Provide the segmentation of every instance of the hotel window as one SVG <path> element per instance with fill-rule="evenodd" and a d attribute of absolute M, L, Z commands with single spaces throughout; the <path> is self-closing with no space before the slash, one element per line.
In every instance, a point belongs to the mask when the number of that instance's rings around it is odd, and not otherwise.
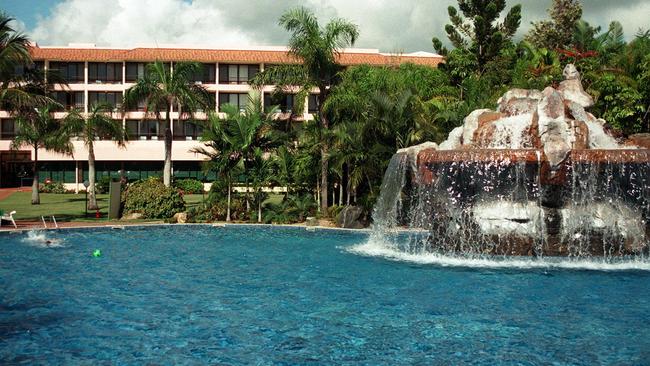
<path fill-rule="evenodd" d="M 122 83 L 122 63 L 88 63 L 88 83 Z"/>
<path fill-rule="evenodd" d="M 140 111 L 145 111 L 146 109 L 146 104 L 145 100 L 139 100 L 136 104 L 128 105 L 126 106 L 126 110 L 131 112 Z"/>
<path fill-rule="evenodd" d="M 39 180 L 41 183 L 48 179 L 56 182 L 67 183 L 75 183 L 75 162 L 69 161 L 44 161 L 39 163 Z"/>
<path fill-rule="evenodd" d="M 191 80 L 197 83 L 210 84 L 216 84 L 216 68 L 215 64 L 200 64 L 200 66 L 196 73 L 192 75 Z"/>
<path fill-rule="evenodd" d="M 277 94 L 271 93 L 264 93 L 264 110 L 267 111 L 272 107 L 276 107 L 280 109 L 280 112 L 285 113 L 292 113 L 294 106 L 295 94 L 287 94 L 281 93 Z"/>
<path fill-rule="evenodd" d="M 121 92 L 88 92 L 88 98 L 89 104 L 88 102 L 89 109 L 95 104 L 103 104 L 101 103 L 110 104 L 115 109 L 122 109 L 122 102 L 123 96 Z"/>
<path fill-rule="evenodd" d="M 84 83 L 84 63 L 80 62 L 50 62 L 50 71 L 59 73 L 59 75 L 65 79 L 69 83 Z"/>
<path fill-rule="evenodd" d="M 174 161 L 174 167 L 173 172 L 174 178 L 181 179 L 191 178 L 196 179 L 203 181 L 212 181 L 217 179 L 216 174 L 212 171 L 208 172 L 204 172 L 203 167 L 203 163 L 198 161 Z"/>
<path fill-rule="evenodd" d="M 214 105 L 216 97 L 216 92 L 207 91 L 207 99 L 208 104 L 207 106 L 208 110 L 214 110 Z M 197 105 L 196 110 L 196 112 L 204 112 L 206 111 L 203 106 L 199 105 Z"/>
<path fill-rule="evenodd" d="M 125 175 L 129 181 L 133 181 L 147 178 L 153 176 L 162 176 L 163 166 L 164 162 L 152 161 L 151 162 L 145 161 L 138 161 L 136 162 L 124 162 Z"/>
<path fill-rule="evenodd" d="M 201 122 L 195 122 L 188 121 L 178 120 L 173 123 L 174 128 L 173 135 L 174 140 L 198 140 L 203 132 L 203 126 Z"/>
<path fill-rule="evenodd" d="M 14 68 L 14 76 L 18 77 L 22 77 L 23 76 L 29 71 L 37 70 L 38 71 L 42 72 L 44 69 L 44 62 L 42 61 L 36 61 L 31 64 L 26 66 L 24 65 L 19 65 Z"/>
<path fill-rule="evenodd" d="M 83 111 L 85 105 L 84 98 L 84 92 L 78 91 L 72 92 L 60 91 L 56 91 L 52 93 L 52 98 L 62 105 L 64 107 L 58 109 L 59 111 L 63 110 L 78 109 Z"/>
<path fill-rule="evenodd" d="M 1 120 L 0 121 L 0 139 L 3 140 L 11 140 L 15 137 L 17 129 L 17 125 L 13 119 L 3 119 Z"/>
<path fill-rule="evenodd" d="M 115 139 L 107 133 L 103 132 L 100 131 L 99 135 L 98 136 L 98 140 L 105 140 L 110 141 Z M 114 119 L 113 122 L 114 123 L 119 125 L 122 126 L 122 120 L 118 119 Z"/>
<path fill-rule="evenodd" d="M 125 77 L 127 82 L 134 82 L 143 77 L 144 77 L 146 69 L 146 63 L 126 62 L 126 73 Z"/>
<path fill-rule="evenodd" d="M 164 138 L 164 123 L 153 120 L 127 120 L 126 125 L 127 133 L 129 140 L 156 140 Z"/>
<path fill-rule="evenodd" d="M 308 113 L 313 114 L 317 114 L 319 110 L 319 103 L 318 94 L 310 94 L 308 98 Z"/>
<path fill-rule="evenodd" d="M 259 65 L 249 65 L 227 64 L 219 64 L 219 84 L 245 84 L 256 75 L 259 71 Z"/>
<path fill-rule="evenodd" d="M 146 62 L 126 62 L 126 69 L 125 78 L 126 82 L 132 83 L 137 81 L 138 79 L 143 78 L 147 70 L 147 68 L 150 63 Z M 170 63 L 167 62 L 162 64 L 168 73 L 169 73 L 171 67 Z"/>
<path fill-rule="evenodd" d="M 249 102 L 249 94 L 245 93 L 219 93 L 219 110 L 222 111 L 222 107 L 227 104 L 233 105 L 237 107 L 242 112 L 247 106 Z"/>

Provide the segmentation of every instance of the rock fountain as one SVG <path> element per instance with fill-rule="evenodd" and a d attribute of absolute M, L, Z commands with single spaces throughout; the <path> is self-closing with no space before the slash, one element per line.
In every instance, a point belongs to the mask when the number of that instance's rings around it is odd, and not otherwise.
<path fill-rule="evenodd" d="M 402 251 L 463 255 L 551 256 L 591 257 L 598 256 L 608 258 L 632 256 L 638 258 L 647 255 L 650 247 L 650 146 L 636 146 L 645 139 L 620 141 L 610 134 L 605 122 L 587 111 L 594 101 L 583 89 L 579 74 L 573 65 L 567 65 L 563 74 L 565 79 L 557 88 L 549 87 L 542 91 L 517 89 L 508 91 L 499 99 L 497 111 L 483 109 L 474 111 L 439 145 L 428 143 L 399 151 L 394 155 L 386 172 L 374 215 L 376 233 Z M 400 228 L 408 228 L 408 234 L 388 235 Z"/>

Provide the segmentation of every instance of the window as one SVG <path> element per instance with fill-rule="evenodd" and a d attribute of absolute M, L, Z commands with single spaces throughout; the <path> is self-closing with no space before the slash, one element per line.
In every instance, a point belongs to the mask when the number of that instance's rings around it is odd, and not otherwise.
<path fill-rule="evenodd" d="M 313 114 L 314 114 L 318 113 L 319 109 L 319 103 L 318 94 L 310 94 L 308 98 L 308 113 Z"/>
<path fill-rule="evenodd" d="M 126 127 L 127 133 L 129 140 L 154 140 L 163 139 L 165 130 L 164 126 L 164 122 L 159 122 L 155 120 L 126 120 Z"/>
<path fill-rule="evenodd" d="M 15 137 L 16 133 L 16 127 L 17 127 L 14 120 L 10 119 L 3 119 L 1 120 L 0 121 L 0 139 L 3 140 L 11 140 Z"/>
<path fill-rule="evenodd" d="M 146 69 L 146 63 L 126 62 L 126 73 L 125 77 L 127 82 L 134 82 L 143 77 L 144 77 Z"/>
<path fill-rule="evenodd" d="M 205 173 L 202 168 L 202 162 L 196 161 L 175 161 L 174 164 L 173 174 L 175 178 L 179 179 L 186 178 L 191 178 L 203 181 L 212 181 L 216 179 L 216 174 L 212 171 Z"/>
<path fill-rule="evenodd" d="M 282 113 L 292 113 L 294 106 L 295 94 L 282 94 L 264 93 L 264 108 L 266 112 L 272 107 L 277 106 Z"/>
<path fill-rule="evenodd" d="M 80 62 L 50 62 L 50 70 L 58 73 L 62 77 L 69 83 L 84 83 L 84 63 Z"/>
<path fill-rule="evenodd" d="M 122 83 L 122 63 L 88 63 L 88 83 Z"/>
<path fill-rule="evenodd" d="M 146 109 L 146 104 L 145 100 L 140 100 L 134 105 L 127 105 L 126 111 L 145 111 Z"/>
<path fill-rule="evenodd" d="M 155 176 L 162 176 L 163 166 L 164 163 L 161 161 L 138 161 L 136 162 L 124 162 L 125 175 L 129 181 L 144 179 L 148 177 Z"/>
<path fill-rule="evenodd" d="M 72 92 L 60 91 L 56 91 L 52 93 L 52 98 L 54 99 L 64 107 L 59 109 L 59 111 L 64 110 L 69 110 L 75 108 L 83 111 L 85 106 L 84 97 L 84 92 L 78 91 Z"/>
<path fill-rule="evenodd" d="M 189 79 L 197 83 L 214 84 L 216 81 L 216 66 L 213 64 L 200 64 L 201 68 L 200 66 L 199 70 Z"/>
<path fill-rule="evenodd" d="M 209 111 L 210 109 L 214 110 L 214 105 L 216 98 L 216 92 L 207 91 L 207 102 L 209 103 L 207 107 Z M 196 105 L 196 112 L 206 112 L 205 107 L 200 105 Z"/>
<path fill-rule="evenodd" d="M 249 95 L 246 93 L 219 93 L 219 110 L 222 111 L 222 107 L 227 104 L 235 105 L 240 110 L 244 110 L 249 102 Z"/>
<path fill-rule="evenodd" d="M 259 71 L 259 65 L 248 65 L 226 64 L 220 64 L 219 67 L 219 84 L 245 84 L 256 75 Z"/>
<path fill-rule="evenodd" d="M 116 109 L 121 109 L 122 105 L 122 100 L 123 96 L 121 92 L 88 92 L 88 102 L 89 108 L 96 104 L 103 104 L 101 103 L 109 104 Z"/>
<path fill-rule="evenodd" d="M 19 65 L 15 66 L 14 71 L 14 76 L 18 77 L 22 77 L 23 76 L 29 71 L 36 70 L 42 72 L 44 69 L 44 62 L 42 61 L 36 61 L 30 65 L 24 66 L 26 65 Z"/>
<path fill-rule="evenodd" d="M 131 83 L 136 82 L 138 79 L 143 78 L 147 70 L 147 68 L 150 63 L 138 62 L 127 62 L 126 65 L 125 81 Z M 165 62 L 167 63 L 163 63 L 163 66 L 169 74 L 171 67 L 171 63 Z"/>
<path fill-rule="evenodd" d="M 199 122 L 194 122 L 188 121 L 178 120 L 173 123 L 174 128 L 173 135 L 174 140 L 198 140 L 203 132 L 203 125 Z"/>
<path fill-rule="evenodd" d="M 39 181 L 43 182 L 47 179 L 57 182 L 66 183 L 75 183 L 75 162 L 71 161 L 39 161 Z"/>

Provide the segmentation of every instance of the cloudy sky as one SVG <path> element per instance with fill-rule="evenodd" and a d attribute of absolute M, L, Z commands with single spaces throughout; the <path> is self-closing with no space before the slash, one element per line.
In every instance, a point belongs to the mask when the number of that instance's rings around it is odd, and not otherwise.
<path fill-rule="evenodd" d="M 124 47 L 146 44 L 178 44 L 212 46 L 284 45 L 288 36 L 277 24 L 278 16 L 289 7 L 305 5 L 313 9 L 323 22 L 332 17 L 345 17 L 360 26 L 361 34 L 356 47 L 377 48 L 385 52 L 432 51 L 431 38 L 435 35 L 444 40 L 444 25 L 448 22 L 447 5 L 457 4 L 454 0 L 189 0 L 0 0 L 0 8 L 19 20 L 18 27 L 41 45 L 66 45 L 71 42 Z M 602 25 L 605 29 L 610 20 L 622 21 L 629 40 L 639 28 L 649 28 L 650 0 L 583 0 L 584 18 L 593 24 Z M 508 0 L 509 5 L 520 3 L 524 7 L 520 36 L 530 27 L 530 22 L 544 17 L 551 0 Z"/>

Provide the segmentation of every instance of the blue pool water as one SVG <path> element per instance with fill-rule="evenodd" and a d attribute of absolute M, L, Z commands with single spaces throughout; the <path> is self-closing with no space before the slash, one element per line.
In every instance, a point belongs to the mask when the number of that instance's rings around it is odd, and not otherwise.
<path fill-rule="evenodd" d="M 369 239 L 362 233 L 312 231 L 296 228 L 178 226 L 150 228 L 71 230 L 45 233 L 51 239 L 61 240 L 48 248 L 34 234 L 0 234 L 0 364 L 216 364 L 225 365 L 364 364 L 368 365 L 429 364 L 593 365 L 597 364 L 650 365 L 650 272 L 642 270 L 599 271 L 549 267 L 521 268 L 452 267 L 364 254 L 355 249 Z M 93 249 L 102 249 L 102 258 L 92 258 Z"/>

